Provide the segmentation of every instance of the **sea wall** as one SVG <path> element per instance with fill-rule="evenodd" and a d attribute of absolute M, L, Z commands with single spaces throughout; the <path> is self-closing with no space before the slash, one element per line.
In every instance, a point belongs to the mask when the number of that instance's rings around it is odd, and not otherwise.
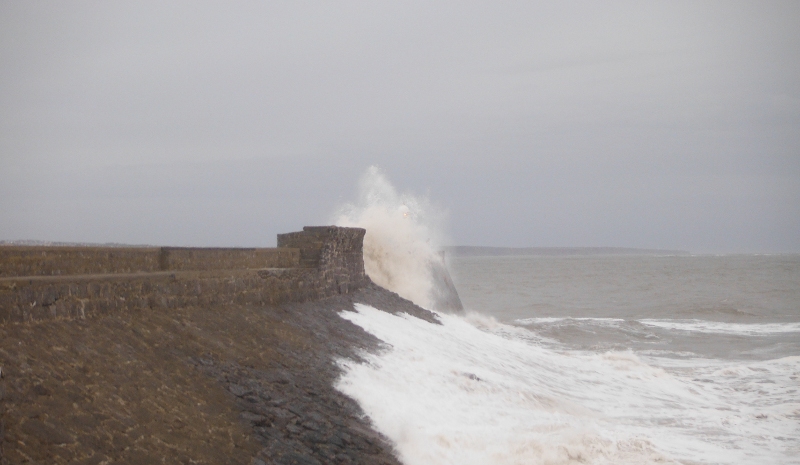
<path fill-rule="evenodd" d="M 0 251 L 0 277 L 81 275 L 89 274 L 135 273 L 175 270 L 216 270 L 239 269 L 284 268 L 299 266 L 300 250 L 288 248 L 193 248 L 171 247 L 66 247 L 28 246 L 1 246 Z"/>
<path fill-rule="evenodd" d="M 361 360 L 364 352 L 381 349 L 382 343 L 340 315 L 342 311 L 356 311 L 355 302 L 437 323 L 436 315 L 371 282 L 365 273 L 362 252 L 365 229 L 324 226 L 279 235 L 277 249 L 241 249 L 65 247 L 0 247 L 0 384 L 0 465 L 23 463 L 74 464 L 128 463 L 265 464 L 301 464 L 400 465 L 388 440 L 371 429 L 370 421 L 355 401 L 334 388 L 341 375 L 340 359 Z"/>
<path fill-rule="evenodd" d="M 278 235 L 278 248 L 178 248 L 54 247 L 8 246 L 0 247 L 0 323 L 62 318 L 82 318 L 118 311 L 132 311 L 145 308 L 172 308 L 199 305 L 236 304 L 273 305 L 288 302 L 300 302 L 349 293 L 370 282 L 364 271 L 362 253 L 364 228 L 305 227 L 303 231 Z"/>

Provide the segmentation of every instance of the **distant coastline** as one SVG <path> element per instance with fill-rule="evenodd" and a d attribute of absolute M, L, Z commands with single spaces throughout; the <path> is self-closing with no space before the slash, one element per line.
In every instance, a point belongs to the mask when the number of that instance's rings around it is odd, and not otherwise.
<path fill-rule="evenodd" d="M 541 256 L 602 255 L 690 255 L 690 251 L 680 250 L 652 249 L 613 247 L 524 247 L 520 248 L 512 247 L 466 246 L 450 246 L 442 248 L 449 257 L 496 256 Z"/>

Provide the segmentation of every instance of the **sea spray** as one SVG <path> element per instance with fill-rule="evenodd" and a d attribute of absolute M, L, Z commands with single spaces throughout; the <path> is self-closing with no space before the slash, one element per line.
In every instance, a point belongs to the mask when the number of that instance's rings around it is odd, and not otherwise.
<path fill-rule="evenodd" d="M 526 329 L 493 322 L 482 316 L 440 315 L 441 326 L 409 316 L 395 316 L 368 306 L 357 304 L 354 311 L 340 314 L 386 343 L 383 352 L 363 354 L 366 363 L 340 360 L 344 373 L 336 388 L 358 401 L 377 429 L 391 439 L 403 464 L 646 464 L 687 463 L 720 464 L 797 464 L 792 444 L 796 444 L 798 403 L 792 402 L 800 356 L 762 362 L 666 359 L 681 367 L 661 367 L 629 351 L 594 352 L 551 348 L 551 341 L 525 336 Z"/>
<path fill-rule="evenodd" d="M 624 464 L 675 463 L 654 448 L 648 439 L 623 428 L 609 428 L 603 414 L 586 406 L 581 397 L 603 395 L 612 388 L 600 386 L 600 392 L 582 392 L 586 382 L 595 382 L 596 370 L 605 370 L 625 382 L 635 361 L 624 358 L 623 369 L 615 369 L 620 360 L 574 360 L 518 339 L 485 331 L 487 327 L 515 332 L 513 328 L 476 321 L 481 330 L 466 317 L 441 315 L 443 325 L 434 325 L 412 317 L 394 316 L 367 306 L 356 305 L 357 312 L 343 312 L 342 316 L 386 342 L 390 348 L 379 354 L 365 354 L 368 363 L 361 364 L 346 360 L 341 360 L 345 373 L 336 388 L 357 400 L 372 420 L 375 427 L 393 441 L 400 459 L 407 465 L 428 464 Z M 640 375 L 650 384 L 664 384 L 663 372 L 642 367 Z"/>
<path fill-rule="evenodd" d="M 445 215 L 431 204 L 426 197 L 398 193 L 381 170 L 372 165 L 360 179 L 359 201 L 354 204 L 347 204 L 340 208 L 335 216 L 335 224 L 340 226 L 361 227 L 367 230 L 364 240 L 364 264 L 366 273 L 378 285 L 395 292 L 421 306 L 430 309 L 440 307 L 442 286 L 436 284 L 441 282 L 442 258 L 440 251 L 444 236 L 443 219 Z"/>

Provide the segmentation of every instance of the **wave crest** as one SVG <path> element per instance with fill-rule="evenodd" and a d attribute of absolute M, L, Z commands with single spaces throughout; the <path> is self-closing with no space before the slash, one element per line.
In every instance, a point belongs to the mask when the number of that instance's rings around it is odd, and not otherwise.
<path fill-rule="evenodd" d="M 444 215 L 442 211 L 433 207 L 426 197 L 398 193 L 381 170 L 372 165 L 361 178 L 358 203 L 343 205 L 335 216 L 335 225 L 365 228 L 367 232 L 364 238 L 364 261 L 365 271 L 376 284 L 392 291 L 422 307 L 432 309 L 436 308 L 436 268 L 431 265 L 442 263 L 440 251 L 444 236 L 442 224 Z"/>

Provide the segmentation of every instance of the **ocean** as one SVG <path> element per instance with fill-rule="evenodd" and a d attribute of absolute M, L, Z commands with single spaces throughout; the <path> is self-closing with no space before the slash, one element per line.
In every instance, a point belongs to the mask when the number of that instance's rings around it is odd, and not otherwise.
<path fill-rule="evenodd" d="M 344 372 L 336 388 L 357 400 L 376 428 L 395 445 L 398 456 L 404 464 L 800 464 L 800 255 L 749 255 L 697 256 L 609 255 L 605 256 L 545 256 L 451 257 L 448 264 L 467 312 L 463 315 L 441 314 L 442 326 L 407 316 L 395 316 L 364 305 L 341 315 L 385 342 L 382 351 L 364 354 L 361 361 L 339 360 Z"/>

